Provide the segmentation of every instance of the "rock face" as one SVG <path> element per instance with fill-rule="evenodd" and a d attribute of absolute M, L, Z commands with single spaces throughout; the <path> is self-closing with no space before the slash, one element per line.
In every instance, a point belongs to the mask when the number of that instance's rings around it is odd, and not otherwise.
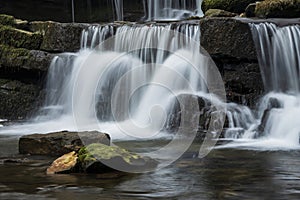
<path fill-rule="evenodd" d="M 255 0 L 204 0 L 203 3 L 203 10 L 206 11 L 209 9 L 220 9 L 236 13 L 240 13 L 244 12 L 247 6 L 251 3 L 253 3 L 257 1 Z"/>
<path fill-rule="evenodd" d="M 84 147 L 79 151 L 78 156 L 79 156 L 78 160 L 81 167 L 84 172 L 89 173 L 102 173 L 114 170 L 126 172 L 143 172 L 155 169 L 158 163 L 154 160 L 148 157 L 144 157 L 130 152 L 124 149 L 117 146 L 109 146 L 101 144 L 91 144 L 91 145 Z"/>
<path fill-rule="evenodd" d="M 255 11 L 255 15 L 258 17 L 267 18 L 296 18 L 300 17 L 300 1 L 298 0 L 284 0 L 286 1 L 278 0 L 265 0 L 256 5 Z"/>
<path fill-rule="evenodd" d="M 32 22 L 30 25 L 30 29 L 31 31 L 41 33 L 43 36 L 43 40 L 41 46 L 41 50 L 47 51 L 50 52 L 72 52 L 76 51 L 80 49 L 80 42 L 81 38 L 82 30 L 88 26 L 87 24 L 82 24 L 60 23 L 52 22 L 48 21 L 50 22 Z"/>
<path fill-rule="evenodd" d="M 60 156 L 74 150 L 77 151 L 82 147 L 89 144 L 94 143 L 100 143 L 108 145 L 110 144 L 110 138 L 107 134 L 94 131 L 95 132 L 82 132 L 78 133 L 74 132 L 61 132 L 46 134 L 39 134 L 27 135 L 20 138 L 19 143 L 19 152 L 22 154 L 40 155 L 55 156 Z"/>

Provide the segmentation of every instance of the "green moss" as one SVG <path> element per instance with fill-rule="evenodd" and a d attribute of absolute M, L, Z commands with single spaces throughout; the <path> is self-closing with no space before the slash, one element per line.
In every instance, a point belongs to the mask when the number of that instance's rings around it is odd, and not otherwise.
<path fill-rule="evenodd" d="M 0 43 L 0 64 L 4 66 L 19 66 L 19 67 L 23 66 L 25 62 L 29 59 L 30 59 L 31 55 L 29 50 L 21 48 L 15 48 L 5 45 L 1 45 Z"/>
<path fill-rule="evenodd" d="M 0 44 L 2 44 L 12 46 L 18 48 L 35 49 L 39 49 L 42 41 L 42 35 L 38 33 L 34 33 L 22 30 L 17 29 L 10 26 L 0 25 Z"/>
<path fill-rule="evenodd" d="M 225 10 L 231 12 L 240 13 L 244 12 L 247 6 L 251 3 L 253 3 L 257 1 L 258 0 L 204 0 L 203 3 L 203 9 L 205 12 L 210 9 L 218 9 Z"/>
<path fill-rule="evenodd" d="M 268 18 L 295 18 L 300 17 L 300 0 L 266 0 L 256 5 L 255 14 L 257 17 Z"/>
<path fill-rule="evenodd" d="M 2 14 L 0 14 L 0 24 L 4 25 L 8 25 L 13 26 L 15 23 L 15 18 L 13 16 Z"/>

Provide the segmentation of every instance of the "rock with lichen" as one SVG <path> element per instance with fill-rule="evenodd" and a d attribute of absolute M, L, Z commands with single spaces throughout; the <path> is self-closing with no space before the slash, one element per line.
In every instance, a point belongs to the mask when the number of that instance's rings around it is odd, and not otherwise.
<path fill-rule="evenodd" d="M 258 17 L 265 18 L 296 18 L 300 17 L 300 0 L 266 0 L 256 5 L 255 11 L 255 15 Z"/>
<path fill-rule="evenodd" d="M 55 160 L 49 168 L 47 168 L 47 173 L 48 175 L 55 174 L 69 173 L 73 171 L 74 170 L 77 163 L 77 161 L 78 157 L 76 152 L 74 151 L 71 152 L 62 156 Z"/>
<path fill-rule="evenodd" d="M 136 172 L 143 172 L 151 170 L 155 168 L 158 163 L 154 160 L 148 157 L 143 156 L 130 152 L 125 149 L 121 148 L 117 146 L 109 146 L 102 144 L 96 143 L 98 144 L 92 144 L 82 148 L 81 149 L 78 154 L 78 160 L 80 164 L 82 170 L 87 173 L 104 173 L 110 171 Z"/>

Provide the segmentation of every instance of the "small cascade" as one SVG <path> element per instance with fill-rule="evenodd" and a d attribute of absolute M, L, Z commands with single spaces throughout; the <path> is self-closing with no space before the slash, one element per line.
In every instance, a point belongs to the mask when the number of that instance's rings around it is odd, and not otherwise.
<path fill-rule="evenodd" d="M 148 21 L 165 21 L 180 20 L 189 18 L 195 16 L 200 17 L 204 16 L 201 8 L 202 2 L 202 0 L 163 0 L 165 1 L 159 0 L 144 0 L 145 13 L 146 13 L 145 19 Z"/>
<path fill-rule="evenodd" d="M 271 23 L 262 23 L 260 24 L 249 24 L 252 30 L 253 36 L 258 53 L 259 62 L 265 87 L 267 93 L 258 104 L 257 113 L 253 114 L 245 107 L 242 111 L 240 106 L 233 106 L 241 111 L 242 116 L 233 116 L 230 120 L 231 128 L 227 132 L 227 137 L 232 138 L 238 138 L 249 139 L 260 138 L 260 140 L 250 144 L 245 144 L 251 146 L 260 146 L 266 148 L 290 148 L 299 147 L 300 128 L 300 124 L 298 120 L 300 115 L 300 93 L 299 89 L 300 85 L 300 26 L 298 25 L 279 27 Z M 245 120 L 244 116 L 248 116 Z M 239 124 L 243 122 L 247 124 Z M 236 124 L 231 123 L 234 121 Z"/>
<path fill-rule="evenodd" d="M 168 124 L 172 115 L 175 101 L 178 95 L 183 94 L 199 96 L 200 93 L 207 94 L 207 87 L 203 78 L 207 72 L 207 66 L 211 64 L 210 58 L 201 54 L 199 44 L 200 32 L 198 23 L 151 24 L 146 25 L 136 24 L 128 24 L 124 25 L 116 24 L 92 26 L 82 32 L 81 50 L 77 53 L 65 53 L 55 57 L 50 67 L 47 79 L 47 93 L 44 106 L 39 112 L 32 125 L 28 124 L 19 128 L 15 127 L 14 131 L 27 130 L 38 132 L 49 132 L 61 130 L 99 130 L 109 132 L 113 138 L 120 138 L 123 133 L 129 133 L 136 137 L 148 138 L 161 132 Z"/>
<path fill-rule="evenodd" d="M 113 0 L 113 6 L 115 13 L 116 17 L 115 15 L 115 20 L 119 21 L 123 21 L 124 17 L 123 4 L 123 0 Z"/>

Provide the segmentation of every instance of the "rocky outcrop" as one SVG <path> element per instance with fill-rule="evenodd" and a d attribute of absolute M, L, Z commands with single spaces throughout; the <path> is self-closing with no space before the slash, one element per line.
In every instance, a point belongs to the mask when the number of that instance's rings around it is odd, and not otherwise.
<path fill-rule="evenodd" d="M 218 9 L 210 9 L 206 11 L 205 14 L 206 17 L 232 17 L 237 16 L 237 14 L 222 10 Z"/>
<path fill-rule="evenodd" d="M 100 143 L 110 145 L 110 138 L 107 134 L 94 131 L 92 132 L 79 132 L 81 133 L 73 132 L 61 132 L 46 134 L 39 134 L 27 135 L 20 138 L 19 143 L 19 152 L 22 154 L 39 155 L 56 156 L 60 156 L 74 150 L 77 151 L 85 145 L 93 143 Z"/>
<path fill-rule="evenodd" d="M 284 0 L 286 1 L 278 0 L 266 0 L 256 5 L 255 12 L 255 13 L 257 17 L 268 18 L 296 18 L 300 17 L 300 1 L 298 0 Z"/>
<path fill-rule="evenodd" d="M 82 31 L 84 29 L 89 25 L 85 24 L 80 24 L 64 23 L 60 23 L 48 21 L 49 22 L 32 22 L 30 25 L 30 29 L 31 31 L 41 33 L 43 36 L 43 40 L 40 49 L 45 51 L 52 52 L 72 52 L 76 51 L 80 49 L 80 43 Z"/>
<path fill-rule="evenodd" d="M 37 102 L 40 89 L 40 87 L 34 84 L 26 83 L 14 80 L 0 79 L 0 118 L 9 119 L 19 119 L 17 120 L 23 119 L 34 111 L 36 103 Z"/>
<path fill-rule="evenodd" d="M 255 0 L 205 0 L 203 1 L 203 5 L 202 7 L 204 11 L 207 11 L 209 9 L 220 9 L 225 10 L 231 12 L 237 13 L 241 13 L 245 11 L 246 7 L 251 3 L 253 3 L 257 1 Z"/>

